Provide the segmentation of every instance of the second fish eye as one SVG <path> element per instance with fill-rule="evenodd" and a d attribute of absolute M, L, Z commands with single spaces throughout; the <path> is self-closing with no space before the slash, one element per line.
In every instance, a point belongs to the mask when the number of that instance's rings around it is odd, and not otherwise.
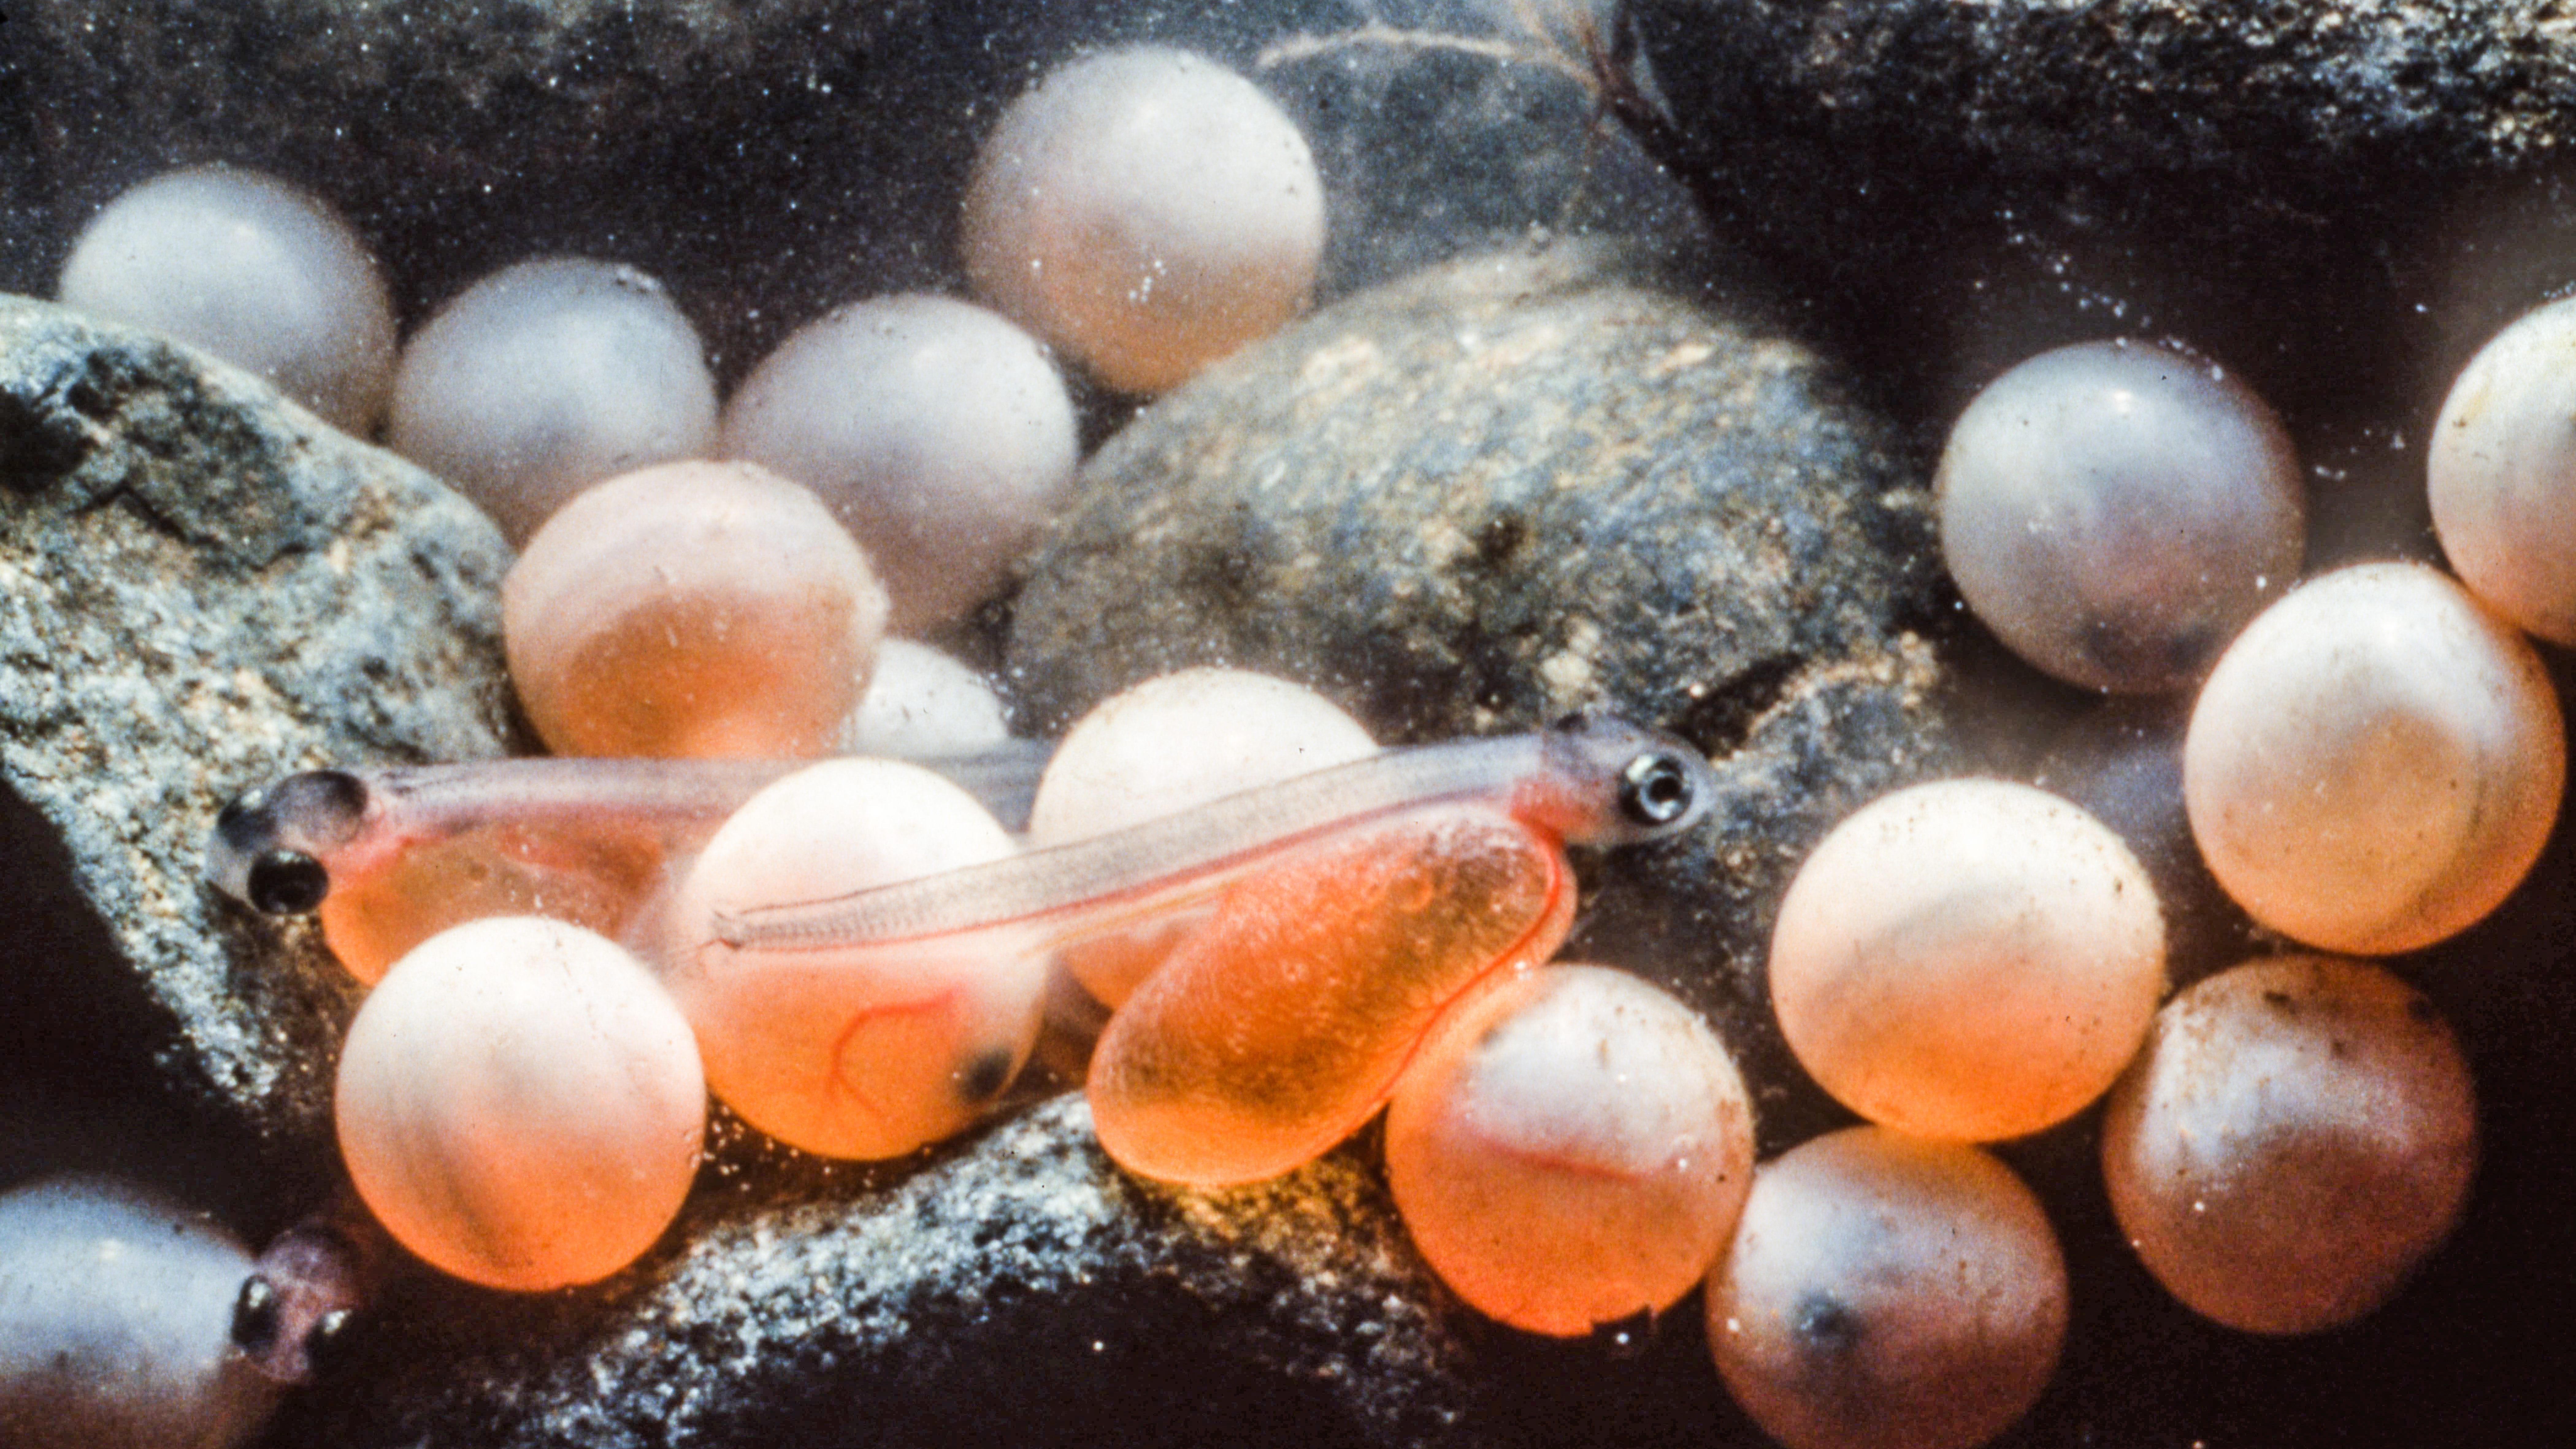
<path fill-rule="evenodd" d="M 266 915 L 302 914 L 316 909 L 328 895 L 329 879 L 326 869 L 311 855 L 281 847 L 263 853 L 250 867 L 246 881 L 248 903 Z"/>
<path fill-rule="evenodd" d="M 1622 814 L 1635 823 L 1646 826 L 1666 826 L 1685 817 L 1695 802 L 1691 773 L 1669 752 L 1655 751 L 1638 755 L 1623 771 L 1619 802 Z"/>

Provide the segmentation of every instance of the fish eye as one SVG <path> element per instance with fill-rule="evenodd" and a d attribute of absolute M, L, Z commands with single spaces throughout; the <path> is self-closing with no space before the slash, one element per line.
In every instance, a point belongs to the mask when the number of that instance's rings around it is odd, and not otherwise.
<path fill-rule="evenodd" d="M 282 1304 L 278 1293 L 265 1277 L 253 1275 L 245 1281 L 235 1303 L 230 1328 L 231 1340 L 245 1353 L 255 1355 L 265 1352 L 274 1342 L 282 1321 Z"/>
<path fill-rule="evenodd" d="M 1684 818 L 1696 803 L 1692 773 L 1669 751 L 1653 751 L 1637 755 L 1622 771 L 1618 802 L 1622 815 L 1636 825 L 1647 827 L 1668 826 Z"/>
<path fill-rule="evenodd" d="M 347 1308 L 337 1308 L 326 1312 L 316 1319 L 308 1335 L 305 1353 L 316 1377 L 329 1377 L 335 1372 L 335 1366 L 351 1354 L 350 1342 L 354 1336 L 355 1311 Z"/>
<path fill-rule="evenodd" d="M 309 854 L 279 847 L 262 853 L 250 866 L 246 879 L 246 898 L 253 907 L 268 915 L 302 914 L 316 909 L 328 895 L 329 875 L 321 863 Z"/>

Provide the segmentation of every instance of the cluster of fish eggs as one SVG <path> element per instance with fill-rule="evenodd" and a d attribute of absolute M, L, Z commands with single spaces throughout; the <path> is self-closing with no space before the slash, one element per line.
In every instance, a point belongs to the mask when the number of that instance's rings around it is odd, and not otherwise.
<path fill-rule="evenodd" d="M 2497 339 L 2446 405 L 2431 464 L 2435 514 L 2461 583 L 2417 564 L 2342 569 L 2296 587 L 2304 513 L 2289 436 L 2256 397 L 2203 358 L 2140 342 L 2065 349 L 2003 377 L 1959 421 L 1939 477 L 1946 559 L 1970 607 L 2016 653 L 2079 686 L 2129 693 L 2198 687 L 2183 784 L 2195 841 L 2219 883 L 2267 928 L 2326 953 L 2249 962 L 2167 1002 L 2156 893 L 2121 840 L 2068 802 L 1998 781 L 1944 781 L 1878 801 L 1819 846 L 1783 903 L 1769 974 L 1783 1033 L 1816 1080 L 1872 1124 L 1807 1143 L 1753 1173 L 1744 1086 L 1702 1023 L 1635 978 L 1522 953 L 1454 980 L 1403 1037 L 1405 1073 L 1325 1115 L 1319 1151 L 1387 1100 L 1387 1175 L 1427 1259 L 1471 1304 L 1535 1332 L 1572 1333 L 1672 1303 L 1703 1278 L 1719 1370 L 1755 1418 L 1792 1446 L 1978 1442 L 2011 1423 L 2046 1383 L 2066 1317 L 2065 1277 L 2045 1215 L 1980 1144 L 2041 1131 L 2108 1093 L 2103 1165 L 2115 1209 L 2151 1270 L 2196 1311 L 2257 1332 L 2322 1329 L 2382 1302 L 2457 1217 L 2476 1150 L 2472 1094 L 2455 1044 L 2397 977 L 2359 960 L 2434 943 L 2489 912 L 2530 868 L 2564 793 L 2563 727 L 2543 670 L 2516 628 L 2576 643 L 2576 472 L 2528 419 L 2557 405 L 2528 358 L 2576 322 L 2548 307 Z M 997 589 L 1074 465 L 1071 411 L 1035 335 L 1119 389 L 1155 391 L 1294 312 L 1312 278 L 1321 206 L 1263 219 L 1257 297 L 1219 297 L 1186 265 L 1087 277 L 1115 248 L 1045 251 L 1089 215 L 1149 216 L 1141 202 L 1030 181 L 1079 133 L 1084 75 L 1145 71 L 1228 96 L 1250 87 L 1203 62 L 1146 51 L 1053 79 L 1003 122 L 968 203 L 968 274 L 1004 316 L 939 297 L 860 303 L 797 333 L 720 409 L 684 316 L 632 270 L 557 258 L 508 269 L 459 297 L 393 358 L 391 322 L 360 245 L 306 197 L 244 172 L 181 172 L 130 199 L 268 219 L 283 265 L 327 317 L 290 361 L 260 351 L 300 311 L 271 286 L 238 338 L 137 308 L 113 264 L 146 244 L 84 245 L 64 274 L 65 300 L 207 341 L 364 436 L 390 397 L 386 439 L 480 499 L 526 551 L 504 594 L 513 676 L 538 733 L 562 755 L 810 756 L 846 743 L 883 632 L 933 629 Z M 771 1050 L 800 988 L 848 999 L 847 966 L 745 970 L 709 920 L 1007 858 L 1012 842 L 969 798 L 915 770 L 854 760 L 656 836 L 578 924 L 511 917 L 444 930 L 453 901 L 384 925 L 438 885 L 426 857 L 380 892 L 336 890 L 325 931 L 352 969 L 383 976 L 344 1053 L 341 1116 L 352 1173 L 385 1223 L 432 1262 L 499 1286 L 538 1288 L 615 1272 L 664 1230 L 696 1166 L 706 1084 L 781 1140 L 838 1156 L 893 1156 L 966 1125 L 1027 1057 L 1042 984 L 1022 943 L 975 941 L 945 977 L 886 982 L 882 1063 L 912 1062 L 918 1105 L 853 1122 L 788 1063 L 839 1062 L 846 1040 Z M 1366 755 L 1364 732 L 1322 723 L 1266 766 L 1227 756 L 1216 782 L 1150 800 L 1137 785 L 1042 789 L 1031 832 L 1042 844 Z M 1212 906 L 1069 944 L 1065 964 L 1104 1004 L 1122 1006 Z M 548 890 L 617 873 L 552 860 L 574 842 L 478 839 L 445 863 L 450 885 L 506 855 Z M 1179 1181 L 1237 1181 L 1294 1161 L 1170 1162 L 1102 1128 L 1122 1162 Z M 1204 717 L 1106 737 L 1179 775 L 1171 742 L 1229 734 Z M 891 844 L 865 864 L 820 862 L 817 825 Z M 585 1042 L 567 1042 L 529 990 L 579 1003 Z M 511 1080 L 509 1102 L 417 1084 Z M 1195 304 L 1215 340 L 1154 331 Z M 117 206 L 94 228 L 171 227 Z M 1076 780 L 1078 727 L 1048 777 Z M 1326 887 L 1272 886 L 1294 914 Z M 1184 237 L 1224 219 L 1195 213 L 1166 223 Z"/>
<path fill-rule="evenodd" d="M 615 1272 L 665 1229 L 695 1169 L 706 1088 L 788 1144 L 835 1157 L 894 1157 L 967 1125 L 1029 1055 L 1047 954 L 1021 933 L 885 957 L 733 949 L 705 929 L 728 911 L 844 895 L 881 880 L 1000 861 L 1013 842 L 967 795 L 923 770 L 854 758 L 753 793 L 758 776 L 576 778 L 573 794 L 460 775 L 405 796 L 344 774 L 296 777 L 244 808 L 293 844 L 214 871 L 259 904 L 319 904 L 326 941 L 373 988 L 342 1050 L 336 1103 L 345 1160 L 362 1197 L 396 1238 L 439 1267 L 502 1288 L 543 1289 Z M 191 301 L 307 283 L 338 307 L 383 308 L 360 246 L 313 201 L 266 177 L 203 169 L 148 183 L 104 213 L 65 271 L 65 300 L 197 340 L 258 367 L 356 431 L 388 393 L 387 441 L 479 497 L 525 549 L 502 591 L 510 673 L 533 729 L 562 757 L 803 758 L 866 739 L 851 722 L 887 630 L 936 628 L 992 592 L 1072 465 L 1071 414 L 1045 354 L 1006 319 L 937 297 L 860 304 L 795 334 L 719 409 L 685 320 L 648 278 L 571 258 L 522 263 L 468 288 L 388 359 L 388 346 L 281 363 L 204 318 L 155 309 L 147 280 L 206 257 L 185 235 L 196 210 L 275 235 L 268 273 L 235 257 L 179 286 Z M 1093 1072 L 1103 1138 L 1124 1164 L 1178 1182 L 1248 1181 L 1294 1168 L 1372 1116 L 1434 1019 L 1489 974 L 1519 987 L 1513 1051 L 1481 1032 L 1442 1054 L 1449 1075 L 1414 1098 L 1397 1160 L 1491 1158 L 1491 1140 L 1441 1129 L 1483 1094 L 1511 1090 L 1602 1020 L 1671 1070 L 1599 1076 L 1604 1101 L 1519 1158 L 1574 1191 L 1624 1151 L 1659 1202 L 1622 1238 L 1561 1203 L 1553 1219 L 1611 1286 L 1519 1289 L 1525 1319 L 1563 1333 L 1672 1301 L 1698 1279 L 1749 1173 L 1751 1132 L 1742 1083 L 1704 1024 L 1643 982 L 1591 968 L 1533 977 L 1571 920 L 1570 878 L 1552 840 L 1496 808 L 1322 848 L 1225 899 L 1087 934 L 1066 955 L 1115 1014 L 1096 1063 L 1152 1056 L 1151 1070 Z M 1239 79 L 1193 58 L 1153 51 L 1106 56 L 1050 79 L 1001 122 L 968 200 L 967 267 L 983 292 L 1116 387 L 1158 389 L 1294 313 L 1310 284 L 1322 219 L 1304 143 Z M 1375 750 L 1355 721 L 1273 681 L 1180 678 L 1111 703 L 1061 751 L 1031 822 L 1041 845 Z M 1173 980 L 1157 959 L 1232 931 L 1272 947 L 1287 920 L 1340 962 L 1352 992 L 1326 1056 L 1295 1061 L 1310 1096 L 1282 1127 L 1168 1093 L 1170 1041 L 1218 1034 L 1171 1020 L 1263 1009 Z M 1209 207 L 1203 185 L 1167 218 L 1103 186 L 1087 131 L 1137 139 L 1125 107 L 1194 118 L 1148 138 L 1186 154 L 1147 158 L 1168 173 L 1206 159 L 1194 136 L 1212 126 L 1261 204 Z M 1419 1221 L 1454 1220 L 1488 1257 L 1527 1234 L 1498 1230 L 1497 1202 L 1442 1196 L 1469 1168 L 1396 1174 Z M 1285 744 L 1259 764 L 1197 697 L 1214 691 Z M 1139 281 L 1100 242 L 1100 215 L 1143 230 Z M 1682 1106 L 1623 1106 L 1605 1089 L 1636 1077 L 1673 1082 Z M 391 331 L 338 318 L 311 328 L 319 342 Z M 1201 1066 L 1222 1081 L 1260 1073 L 1232 1059 Z M 1462 1282 L 1477 1271 L 1459 1249 L 1434 1249 Z M 1173 738 L 1215 744 L 1195 773 Z M 334 372 L 394 363 L 388 385 Z M 1399 955 L 1424 964 L 1410 979 L 1374 967 Z M 1133 994 L 1168 1002 L 1150 1028 Z M 1424 890 L 1426 871 L 1469 883 Z"/>

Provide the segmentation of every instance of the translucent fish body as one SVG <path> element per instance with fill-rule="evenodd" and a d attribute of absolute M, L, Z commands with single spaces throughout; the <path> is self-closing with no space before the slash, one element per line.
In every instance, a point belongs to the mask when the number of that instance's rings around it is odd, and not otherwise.
<path fill-rule="evenodd" d="M 360 770 L 307 771 L 241 797 L 220 815 L 209 843 L 205 875 L 219 890 L 266 914 L 316 913 L 331 951 L 361 980 L 372 983 L 413 947 L 450 926 L 500 915 L 541 915 L 622 939 L 683 865 L 735 809 L 764 787 L 812 761 L 588 759 L 542 758 Z M 987 755 L 932 763 L 1004 813 L 1024 816 L 1044 748 L 1017 742 Z"/>

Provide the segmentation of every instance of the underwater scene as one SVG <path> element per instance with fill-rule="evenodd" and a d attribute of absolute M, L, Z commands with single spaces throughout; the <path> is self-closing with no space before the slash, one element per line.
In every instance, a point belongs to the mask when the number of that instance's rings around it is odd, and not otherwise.
<path fill-rule="evenodd" d="M 2555 1442 L 2576 1412 L 2575 1229 L 2576 855 L 2563 820 L 2576 649 L 2576 37 L 2553 0 L 1174 0 L 0 0 L 0 900 L 0 1448 L 1047 1445 L 2205 1449 Z"/>

